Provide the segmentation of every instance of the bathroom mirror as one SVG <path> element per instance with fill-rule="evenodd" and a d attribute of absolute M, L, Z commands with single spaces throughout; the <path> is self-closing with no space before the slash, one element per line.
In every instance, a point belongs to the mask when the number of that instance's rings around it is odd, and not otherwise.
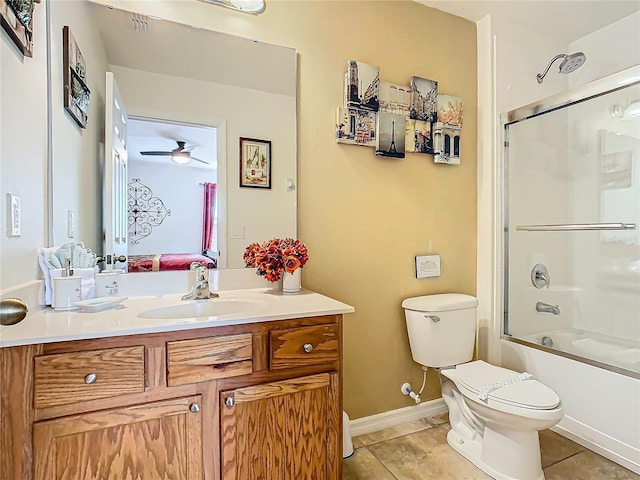
<path fill-rule="evenodd" d="M 192 190 L 197 190 L 196 200 L 186 202 L 190 210 L 202 212 L 202 183 L 216 182 L 217 240 L 220 252 L 218 266 L 222 268 L 243 268 L 242 254 L 249 243 L 279 236 L 296 236 L 296 51 L 291 48 L 267 44 L 116 9 L 84 0 L 71 2 L 50 2 L 52 123 L 50 192 L 52 205 L 49 216 L 52 245 L 81 241 L 98 253 L 103 253 L 103 209 L 110 207 L 103 200 L 103 181 L 106 93 L 105 72 L 113 72 L 128 113 L 131 117 L 164 121 L 164 128 L 155 129 L 155 138 L 147 138 L 151 150 L 172 151 L 184 140 L 197 157 L 199 145 L 189 145 L 191 139 L 176 138 L 185 127 L 211 128 L 215 158 L 206 158 L 216 172 L 212 179 L 210 172 L 200 180 L 192 173 Z M 141 239 L 137 231 L 137 252 L 153 256 L 163 254 L 201 253 L 202 215 L 196 212 L 192 226 L 181 224 L 178 204 L 185 204 L 186 192 L 157 185 L 163 169 L 177 166 L 170 155 L 152 158 L 163 163 L 143 173 L 136 169 L 136 178 L 156 193 L 163 188 L 161 199 L 169 213 L 151 234 Z M 82 129 L 65 111 L 63 105 L 62 26 L 69 26 L 86 65 L 86 82 L 90 91 L 87 127 Z M 271 189 L 240 187 L 239 140 L 242 136 L 272 142 Z M 130 208 L 119 221 L 125 222 L 128 242 L 132 240 Z M 173 241 L 160 244 L 154 232 L 161 232 Z M 141 148 L 129 151 L 129 159 L 138 158 Z M 172 174 L 178 183 L 182 171 L 173 167 Z M 175 10 L 181 1 L 167 2 Z M 126 182 L 130 188 L 135 179 L 129 175 Z M 144 251 L 144 240 L 149 241 L 149 251 Z"/>

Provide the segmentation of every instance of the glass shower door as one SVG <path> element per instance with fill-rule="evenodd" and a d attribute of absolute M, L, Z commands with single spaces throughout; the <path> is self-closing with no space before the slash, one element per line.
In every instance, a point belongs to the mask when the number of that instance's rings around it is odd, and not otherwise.
<path fill-rule="evenodd" d="M 640 376 L 640 201 L 640 84 L 637 77 L 622 88 L 618 85 L 603 85 L 603 90 L 595 95 L 591 87 L 583 99 L 574 91 L 564 103 L 543 102 L 519 118 L 513 117 L 505 124 L 505 296 L 504 337 L 635 376 Z"/>

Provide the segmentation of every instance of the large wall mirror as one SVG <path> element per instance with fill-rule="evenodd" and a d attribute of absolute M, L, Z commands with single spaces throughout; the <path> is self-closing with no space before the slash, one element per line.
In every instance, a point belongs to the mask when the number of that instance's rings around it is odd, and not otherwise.
<path fill-rule="evenodd" d="M 207 184 L 216 185 L 213 206 L 215 221 L 208 246 L 219 268 L 243 268 L 242 254 L 249 243 L 279 236 L 296 236 L 296 50 L 267 44 L 113 8 L 84 0 L 50 3 L 51 41 L 52 153 L 50 230 L 52 246 L 81 241 L 98 254 L 120 253 L 112 246 L 103 247 L 105 212 L 115 217 L 118 242 L 125 243 L 126 254 L 150 259 L 139 271 L 162 268 L 158 255 L 203 253 L 203 213 L 207 204 L 203 190 Z M 85 129 L 64 108 L 64 57 L 63 26 L 68 26 L 76 43 L 68 54 L 84 62 L 84 82 L 90 92 Z M 271 141 L 270 188 L 240 187 L 240 137 Z M 113 170 L 110 146 L 115 136 L 127 150 L 117 158 L 127 166 L 125 174 Z M 115 87 L 106 87 L 107 72 L 111 72 Z M 124 199 L 119 204 L 110 197 L 110 190 Z M 105 121 L 105 112 L 110 112 L 117 122 Z M 112 101 L 113 88 L 119 93 L 119 100 Z"/>

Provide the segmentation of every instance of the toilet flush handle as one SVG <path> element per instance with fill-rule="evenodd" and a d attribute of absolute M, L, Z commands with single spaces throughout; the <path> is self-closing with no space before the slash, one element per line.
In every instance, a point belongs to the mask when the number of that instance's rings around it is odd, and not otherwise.
<path fill-rule="evenodd" d="M 440 321 L 440 317 L 439 317 L 435 315 L 425 315 L 423 316 L 427 319 L 431 319 L 432 321 L 432 322 L 436 323 Z"/>

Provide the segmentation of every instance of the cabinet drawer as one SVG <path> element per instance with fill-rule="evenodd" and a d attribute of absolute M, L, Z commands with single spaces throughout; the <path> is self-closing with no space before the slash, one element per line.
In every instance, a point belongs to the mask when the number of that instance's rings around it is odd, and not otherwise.
<path fill-rule="evenodd" d="M 322 325 L 275 330 L 270 331 L 270 368 L 273 370 L 331 363 L 339 359 L 339 327 L 336 323 L 327 325 Z"/>
<path fill-rule="evenodd" d="M 167 361 L 168 375 L 167 382 L 169 386 L 173 386 L 207 381 L 222 378 L 251 374 L 253 370 L 253 349 L 252 334 L 243 334 L 167 342 Z"/>
<path fill-rule="evenodd" d="M 35 358 L 34 401 L 35 408 L 44 408 L 127 394 L 144 392 L 144 346 L 133 347 L 119 348 L 40 356 Z"/>

